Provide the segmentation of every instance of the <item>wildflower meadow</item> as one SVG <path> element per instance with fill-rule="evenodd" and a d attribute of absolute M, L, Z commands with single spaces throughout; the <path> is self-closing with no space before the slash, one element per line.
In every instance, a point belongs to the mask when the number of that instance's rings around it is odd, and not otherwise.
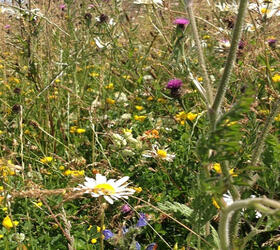
<path fill-rule="evenodd" d="M 280 249 L 280 45 L 279 40 L 280 0 L 0 0 L 0 249 L 99 250 L 156 250 L 219 249 L 224 250 L 259 249 Z"/>

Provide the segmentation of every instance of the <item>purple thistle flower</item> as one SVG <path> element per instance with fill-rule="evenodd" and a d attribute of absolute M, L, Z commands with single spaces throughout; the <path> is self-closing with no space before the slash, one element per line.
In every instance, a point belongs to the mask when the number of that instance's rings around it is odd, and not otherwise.
<path fill-rule="evenodd" d="M 124 204 L 121 209 L 121 212 L 125 214 L 131 211 L 131 209 L 129 205 L 128 204 Z"/>
<path fill-rule="evenodd" d="M 146 249 L 147 250 L 156 250 L 157 248 L 157 244 L 156 243 L 152 243 L 148 245 Z"/>
<path fill-rule="evenodd" d="M 58 7 L 63 11 L 64 11 L 66 7 L 66 5 L 64 4 L 62 4 Z"/>
<path fill-rule="evenodd" d="M 105 237 L 105 240 L 107 240 L 113 237 L 114 235 L 111 230 L 105 229 L 106 230 L 102 230 L 104 231 L 102 232 Z"/>
<path fill-rule="evenodd" d="M 167 84 L 166 88 L 169 89 L 179 89 L 182 85 L 183 81 L 182 83 L 182 80 L 178 79 L 175 78 L 175 79 L 170 80 Z"/>
<path fill-rule="evenodd" d="M 143 227 L 147 225 L 146 217 L 145 213 L 140 213 L 140 217 L 138 221 L 136 226 L 139 227 Z"/>
<path fill-rule="evenodd" d="M 267 41 L 269 46 L 272 48 L 275 48 L 276 46 L 276 44 L 277 40 L 272 38 L 273 39 L 268 39 L 268 41 Z"/>
<path fill-rule="evenodd" d="M 179 18 L 175 19 L 176 20 L 172 23 L 174 24 L 179 25 L 187 25 L 191 22 L 187 19 L 183 18 Z"/>

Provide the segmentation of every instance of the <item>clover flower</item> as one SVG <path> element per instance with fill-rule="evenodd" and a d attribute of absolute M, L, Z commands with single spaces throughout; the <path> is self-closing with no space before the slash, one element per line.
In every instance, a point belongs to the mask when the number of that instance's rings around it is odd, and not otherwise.
<path fill-rule="evenodd" d="M 135 190 L 128 188 L 127 189 L 128 184 L 124 184 L 129 178 L 130 177 L 126 176 L 118 180 L 111 179 L 107 180 L 106 176 L 100 175 L 102 174 L 96 174 L 96 179 L 85 177 L 85 181 L 83 185 L 79 183 L 79 188 L 77 188 L 77 190 L 84 191 L 84 193 L 90 193 L 92 197 L 98 198 L 97 197 L 103 196 L 105 200 L 112 204 L 113 204 L 115 199 L 116 200 L 123 198 L 127 199 L 129 195 L 132 195 L 135 191 Z"/>

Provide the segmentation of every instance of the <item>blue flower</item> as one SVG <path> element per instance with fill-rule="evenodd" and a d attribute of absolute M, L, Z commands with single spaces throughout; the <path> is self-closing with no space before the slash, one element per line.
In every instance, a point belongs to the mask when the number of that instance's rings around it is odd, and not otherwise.
<path fill-rule="evenodd" d="M 136 226 L 138 227 L 142 227 L 147 225 L 146 217 L 145 213 L 140 213 L 140 217 L 138 221 Z"/>
<path fill-rule="evenodd" d="M 105 237 L 105 240 L 107 240 L 113 237 L 115 235 L 112 233 L 113 232 L 107 229 L 104 229 L 106 230 L 102 230 L 104 231 L 102 232 Z"/>
<path fill-rule="evenodd" d="M 152 243 L 148 245 L 146 249 L 147 250 L 156 250 L 157 248 L 157 244 L 156 243 Z"/>
<path fill-rule="evenodd" d="M 141 246 L 136 240 L 135 248 L 136 246 L 136 250 L 141 250 Z"/>

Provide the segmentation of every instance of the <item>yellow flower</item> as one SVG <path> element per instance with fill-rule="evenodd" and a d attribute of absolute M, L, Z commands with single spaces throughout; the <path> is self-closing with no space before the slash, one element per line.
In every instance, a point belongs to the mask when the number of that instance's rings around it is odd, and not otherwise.
<path fill-rule="evenodd" d="M 66 170 L 64 173 L 65 176 L 68 176 L 72 174 L 72 171 L 70 170 Z"/>
<path fill-rule="evenodd" d="M 202 83 L 203 79 L 202 77 L 198 77 L 197 79 L 200 83 L 201 81 Z"/>
<path fill-rule="evenodd" d="M 62 172 L 65 168 L 64 166 L 60 166 L 59 168 Z"/>
<path fill-rule="evenodd" d="M 280 121 L 280 114 L 278 115 L 273 119 L 278 122 Z"/>
<path fill-rule="evenodd" d="M 214 163 L 213 165 L 213 169 L 217 172 L 215 173 L 222 174 L 221 165 L 219 163 Z M 234 177 L 238 176 L 237 175 L 234 171 L 233 167 L 232 169 L 229 170 L 229 174 Z"/>
<path fill-rule="evenodd" d="M 52 162 L 53 158 L 54 157 L 45 157 L 41 159 L 40 158 L 40 162 L 45 164 L 48 163 Z"/>
<path fill-rule="evenodd" d="M 141 116 L 135 115 L 134 118 L 136 121 L 140 121 L 142 122 L 148 117 L 143 115 Z"/>
<path fill-rule="evenodd" d="M 143 106 L 140 106 L 136 105 L 135 107 L 138 111 L 142 111 L 144 109 Z"/>
<path fill-rule="evenodd" d="M 164 158 L 164 160 L 167 156 L 167 152 L 165 150 L 159 149 L 157 150 L 157 154 L 160 158 Z"/>
<path fill-rule="evenodd" d="M 280 74 L 276 74 L 272 77 L 272 81 L 276 83 L 279 83 L 280 81 Z"/>
<path fill-rule="evenodd" d="M 0 135 L 4 134 L 4 131 L 0 130 Z"/>
<path fill-rule="evenodd" d="M 91 77 L 98 77 L 99 75 L 99 73 L 93 72 L 89 74 Z"/>
<path fill-rule="evenodd" d="M 96 240 L 98 239 L 94 238 L 92 240 L 91 238 L 91 243 L 94 244 L 98 241 Z"/>
<path fill-rule="evenodd" d="M 140 187 L 134 187 L 133 189 L 138 193 L 142 192 L 142 188 Z"/>
<path fill-rule="evenodd" d="M 35 206 L 40 207 L 44 204 L 40 201 L 36 203 L 35 202 Z"/>
<path fill-rule="evenodd" d="M 91 224 L 87 230 L 90 231 L 92 227 L 92 226 Z"/>
<path fill-rule="evenodd" d="M 0 238 L 3 238 L 5 236 L 1 234 L 0 233 Z"/>
<path fill-rule="evenodd" d="M 113 89 L 114 88 L 114 84 L 113 83 L 109 83 L 109 84 L 105 86 L 105 89 Z"/>
<path fill-rule="evenodd" d="M 151 96 L 150 95 L 147 99 L 148 101 L 152 101 L 154 98 Z"/>
<path fill-rule="evenodd" d="M 162 98 L 159 98 L 158 97 L 157 102 L 162 103 L 166 103 L 166 99 Z"/>
<path fill-rule="evenodd" d="M 221 166 L 219 163 L 215 163 L 213 166 L 214 170 L 219 174 L 221 174 L 222 173 Z"/>
<path fill-rule="evenodd" d="M 79 134 L 81 134 L 86 132 L 86 130 L 81 128 L 79 128 L 75 131 Z"/>
<path fill-rule="evenodd" d="M 62 81 L 60 79 L 56 79 L 55 82 L 56 83 L 60 83 Z"/>
<path fill-rule="evenodd" d="M 100 232 L 101 229 L 98 225 L 97 228 L 97 232 Z M 104 224 L 103 226 L 103 230 L 107 229 L 106 228 Z"/>
<path fill-rule="evenodd" d="M 130 79 L 132 77 L 128 75 L 123 75 L 122 77 L 127 80 L 128 79 Z"/>
<path fill-rule="evenodd" d="M 70 133 L 75 133 L 77 129 L 77 126 L 71 126 L 70 129 Z"/>
<path fill-rule="evenodd" d="M 220 209 L 220 207 L 216 201 L 215 198 L 212 198 L 212 202 L 214 206 L 218 209 Z"/>
<path fill-rule="evenodd" d="M 7 216 L 3 219 L 2 224 L 6 229 L 10 229 L 17 225 L 18 225 L 18 221 L 12 221 L 9 216 Z"/>
<path fill-rule="evenodd" d="M 191 121 L 193 121 L 198 115 L 199 114 L 195 114 L 191 112 L 190 111 L 187 115 L 187 119 Z"/>
<path fill-rule="evenodd" d="M 111 104 L 111 105 L 115 104 L 116 101 L 110 98 L 106 98 L 106 103 Z"/>

